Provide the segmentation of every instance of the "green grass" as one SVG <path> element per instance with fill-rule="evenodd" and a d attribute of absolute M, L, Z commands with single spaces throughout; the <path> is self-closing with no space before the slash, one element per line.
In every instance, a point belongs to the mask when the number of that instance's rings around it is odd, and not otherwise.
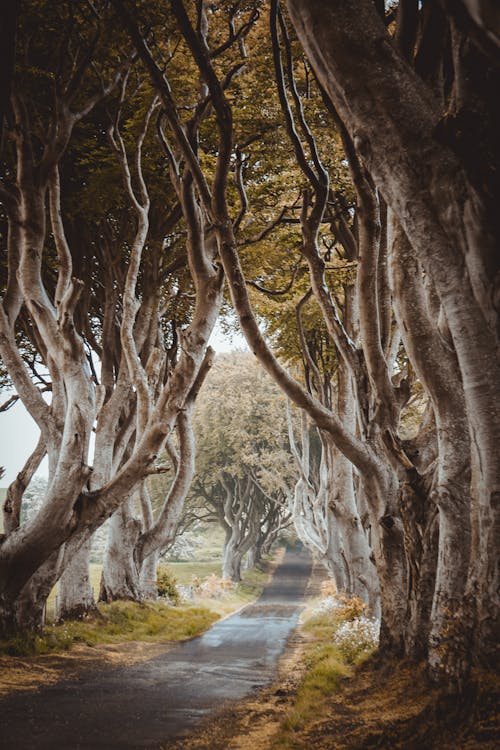
<path fill-rule="evenodd" d="M 194 576 L 202 580 L 207 577 L 213 574 L 217 576 L 221 576 L 221 560 L 209 562 L 200 562 L 196 561 L 190 562 L 167 562 L 163 563 L 168 570 L 171 571 L 177 582 L 182 585 L 190 585 Z"/>
<path fill-rule="evenodd" d="M 195 576 L 202 580 L 213 574 L 220 576 L 221 572 L 221 562 L 194 562 L 169 562 L 164 564 L 179 584 L 183 585 L 187 585 L 191 584 L 193 576 Z M 96 600 L 98 599 L 99 593 L 102 564 L 90 563 L 90 578 Z M 53 622 L 55 614 L 55 605 L 58 587 L 56 584 L 49 596 L 47 602 L 46 614 L 47 622 Z"/>
<path fill-rule="evenodd" d="M 209 628 L 218 618 L 217 614 L 205 608 L 199 607 L 170 607 L 157 603 L 138 604 L 131 602 L 116 602 L 109 604 L 99 604 L 99 616 L 93 617 L 80 621 L 68 621 L 59 625 L 48 625 L 42 635 L 22 636 L 0 643 L 0 653 L 15 655 L 33 655 L 68 650 L 75 644 L 81 643 L 92 646 L 130 641 L 159 642 L 167 642 L 185 640 L 200 634 Z"/>
<path fill-rule="evenodd" d="M 330 644 L 323 644 L 318 646 L 307 656 L 307 672 L 297 692 L 292 710 L 287 715 L 283 722 L 280 741 L 282 744 L 276 744 L 275 748 L 288 746 L 281 741 L 290 739 L 288 735 L 304 725 L 310 719 L 318 713 L 318 708 L 323 702 L 324 698 L 334 691 L 337 687 L 340 679 L 350 674 L 350 667 L 346 665 L 338 648 Z"/>

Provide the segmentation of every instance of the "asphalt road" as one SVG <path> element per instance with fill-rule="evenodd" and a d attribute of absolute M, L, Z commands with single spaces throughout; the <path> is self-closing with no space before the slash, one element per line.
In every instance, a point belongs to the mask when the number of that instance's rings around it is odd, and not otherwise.
<path fill-rule="evenodd" d="M 199 720 L 219 709 L 227 701 L 241 699 L 272 681 L 278 659 L 296 625 L 311 569 L 311 558 L 305 550 L 288 552 L 259 599 L 236 614 L 216 624 L 201 637 L 177 645 L 164 654 L 132 666 L 84 671 L 78 680 L 64 681 L 27 693 L 16 693 L 0 701 L 0 750 L 117 750 L 168 747 L 169 741 L 186 736 Z"/>

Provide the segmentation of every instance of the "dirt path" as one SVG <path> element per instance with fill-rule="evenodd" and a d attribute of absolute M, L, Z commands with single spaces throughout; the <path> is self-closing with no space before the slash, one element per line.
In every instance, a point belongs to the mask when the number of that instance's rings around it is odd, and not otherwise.
<path fill-rule="evenodd" d="M 153 657 L 128 666 L 110 667 L 108 663 L 99 668 L 93 665 L 69 679 L 29 692 L 17 692 L 0 700 L 0 747 L 28 750 L 79 750 L 171 747 L 174 741 L 187 735 L 201 719 L 218 710 L 225 701 L 240 701 L 271 682 L 276 673 L 276 665 L 297 622 L 311 570 L 311 560 L 306 552 L 288 552 L 259 599 L 238 613 L 217 624 L 201 637 L 155 653 Z"/>

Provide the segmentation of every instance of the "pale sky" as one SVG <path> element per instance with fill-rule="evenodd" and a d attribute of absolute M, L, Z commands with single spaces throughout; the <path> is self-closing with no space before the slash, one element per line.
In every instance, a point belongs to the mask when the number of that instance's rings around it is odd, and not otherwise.
<path fill-rule="evenodd" d="M 5 475 L 0 481 L 0 486 L 5 487 L 9 485 L 15 477 L 36 445 L 38 437 L 38 428 L 20 401 L 18 402 L 6 412 L 0 413 L 0 464 L 6 471 Z M 219 353 L 248 349 L 245 341 L 241 334 L 236 333 L 228 337 L 221 330 L 218 324 L 210 340 L 210 345 Z M 47 476 L 47 463 L 45 459 L 36 475 L 41 476 Z M 5 401 L 9 396 L 9 392 L 1 392 L 0 397 L 0 402 Z"/>

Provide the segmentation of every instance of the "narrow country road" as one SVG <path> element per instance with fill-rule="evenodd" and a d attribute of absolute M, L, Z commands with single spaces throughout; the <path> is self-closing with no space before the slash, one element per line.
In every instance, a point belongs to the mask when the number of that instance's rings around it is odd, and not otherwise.
<path fill-rule="evenodd" d="M 223 702 L 241 699 L 272 680 L 278 660 L 297 621 L 311 569 L 311 558 L 305 550 L 288 552 L 259 599 L 236 614 L 218 623 L 202 636 L 175 646 L 166 653 L 148 661 L 131 666 L 83 672 L 78 680 L 65 681 L 27 693 L 15 693 L 0 701 L 0 749 L 5 750 L 111 750 L 168 748 L 169 740 L 178 739 L 187 734 L 201 718 L 220 708 Z"/>

